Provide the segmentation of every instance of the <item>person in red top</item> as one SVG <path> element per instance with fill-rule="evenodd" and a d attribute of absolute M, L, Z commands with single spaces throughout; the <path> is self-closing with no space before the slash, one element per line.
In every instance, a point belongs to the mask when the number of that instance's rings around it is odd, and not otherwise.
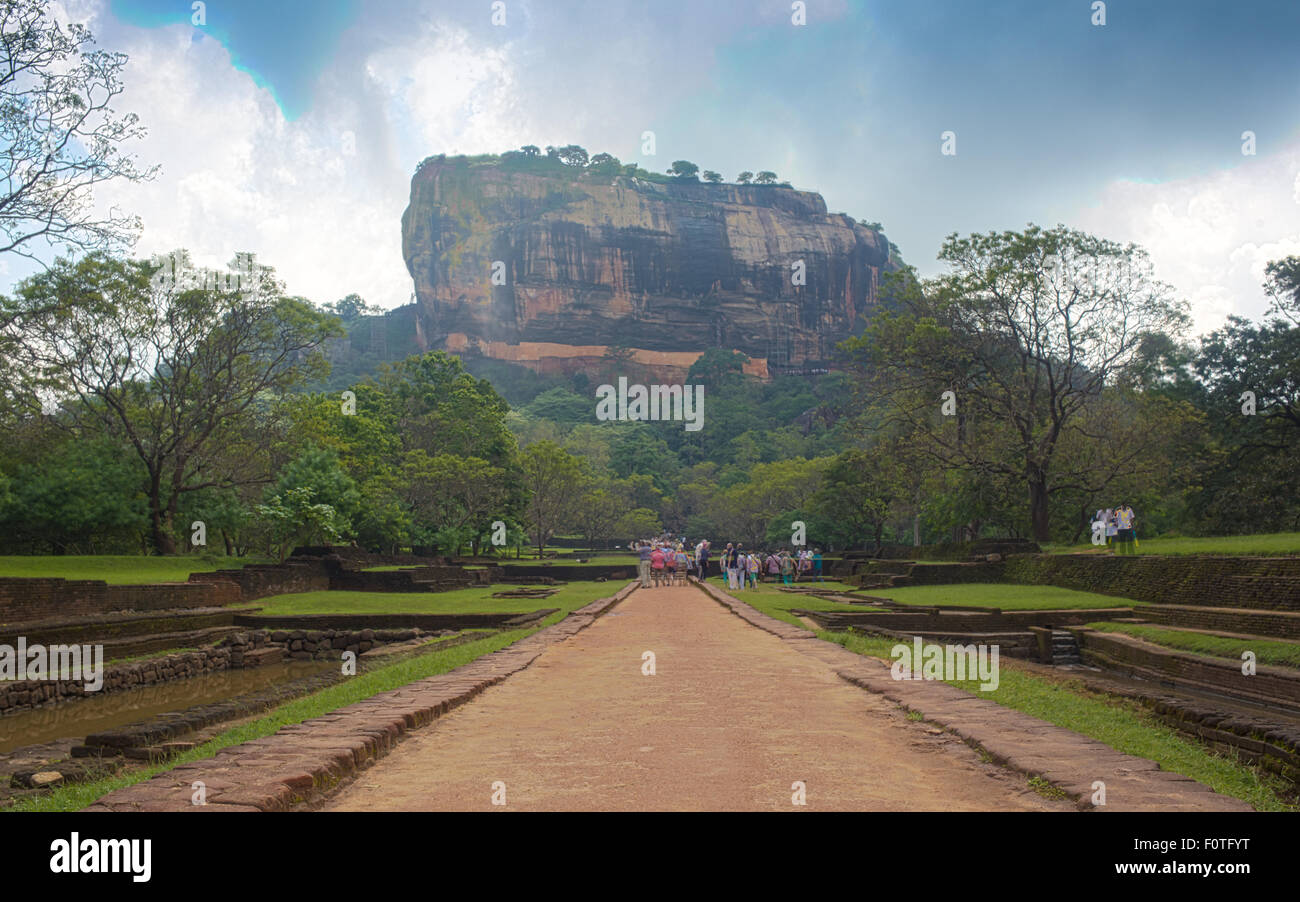
<path fill-rule="evenodd" d="M 665 577 L 665 565 L 666 555 L 662 548 L 657 546 L 651 554 L 651 572 L 655 587 L 659 587 L 662 581 Z"/>

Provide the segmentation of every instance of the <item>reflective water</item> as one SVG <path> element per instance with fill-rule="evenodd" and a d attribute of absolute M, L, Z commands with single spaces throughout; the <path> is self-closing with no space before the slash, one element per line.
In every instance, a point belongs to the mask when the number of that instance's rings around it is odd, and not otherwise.
<path fill-rule="evenodd" d="M 216 702 L 333 668 L 338 665 L 330 662 L 307 661 L 268 665 L 252 668 L 216 672 L 170 682 L 111 693 L 91 694 L 83 699 L 43 708 L 22 711 L 0 717 L 0 754 L 17 748 L 72 737 L 80 739 L 92 733 L 121 726 L 164 713 L 181 711 L 194 706 Z"/>

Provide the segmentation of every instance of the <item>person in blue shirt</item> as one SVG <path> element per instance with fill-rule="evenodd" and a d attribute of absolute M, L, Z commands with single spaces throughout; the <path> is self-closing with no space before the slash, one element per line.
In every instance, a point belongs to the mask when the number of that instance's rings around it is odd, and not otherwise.
<path fill-rule="evenodd" d="M 639 557 L 638 568 L 638 575 L 643 588 L 650 588 L 651 582 L 651 556 L 653 551 L 653 547 L 650 543 L 642 541 L 637 546 L 637 552 Z"/>

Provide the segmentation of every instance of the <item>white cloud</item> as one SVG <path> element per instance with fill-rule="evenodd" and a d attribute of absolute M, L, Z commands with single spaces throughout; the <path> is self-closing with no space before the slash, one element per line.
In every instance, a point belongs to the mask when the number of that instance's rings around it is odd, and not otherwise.
<path fill-rule="evenodd" d="M 1261 286 L 1266 263 L 1300 251 L 1300 147 L 1299 143 L 1268 156 L 1246 158 L 1234 168 L 1182 180 L 1151 184 L 1123 180 L 1110 183 L 1097 203 L 1075 219 L 1085 230 L 1116 240 L 1137 242 L 1150 252 L 1158 277 L 1174 286 L 1190 303 L 1196 332 L 1203 333 L 1219 326 L 1229 314 L 1259 319 L 1269 304 Z"/>
<path fill-rule="evenodd" d="M 503 48 L 475 48 L 465 33 L 432 27 L 411 35 L 405 44 L 387 44 L 372 55 L 340 56 L 321 78 L 311 110 L 293 122 L 286 120 L 270 93 L 233 66 L 227 49 L 186 25 L 145 29 L 120 26 L 105 17 L 96 32 L 100 44 L 124 51 L 131 58 L 123 78 L 127 87 L 117 107 L 138 112 L 150 135 L 134 149 L 144 164 L 161 163 L 162 173 L 153 183 L 107 185 L 96 198 L 99 206 L 116 206 L 141 216 L 145 228 L 134 253 L 143 257 L 185 247 L 202 265 L 224 265 L 239 251 L 253 251 L 285 280 L 289 291 L 323 303 L 357 290 L 371 303 L 390 308 L 408 302 L 412 286 L 401 255 L 400 223 L 415 163 L 430 152 L 480 152 L 513 146 L 523 127 L 508 105 L 513 74 Z"/>

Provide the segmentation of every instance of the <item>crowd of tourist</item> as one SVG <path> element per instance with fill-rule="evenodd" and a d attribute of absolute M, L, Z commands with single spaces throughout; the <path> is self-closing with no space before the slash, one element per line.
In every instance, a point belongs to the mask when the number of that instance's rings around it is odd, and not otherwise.
<path fill-rule="evenodd" d="M 741 543 L 728 543 L 717 557 L 717 570 L 729 589 L 738 590 L 756 587 L 759 582 L 781 582 L 788 586 L 801 580 L 823 581 L 823 557 L 820 549 L 806 549 L 771 551 L 746 550 Z M 638 573 L 642 587 L 646 588 L 675 585 L 688 579 L 707 580 L 714 556 L 710 540 L 703 540 L 693 546 L 683 537 L 662 536 L 633 543 L 632 548 L 639 558 Z"/>
<path fill-rule="evenodd" d="M 1124 503 L 1117 507 L 1100 509 L 1096 512 L 1093 528 L 1098 537 L 1104 535 L 1105 543 L 1111 551 L 1121 554 L 1137 554 L 1136 519 L 1134 511 L 1128 504 Z"/>

